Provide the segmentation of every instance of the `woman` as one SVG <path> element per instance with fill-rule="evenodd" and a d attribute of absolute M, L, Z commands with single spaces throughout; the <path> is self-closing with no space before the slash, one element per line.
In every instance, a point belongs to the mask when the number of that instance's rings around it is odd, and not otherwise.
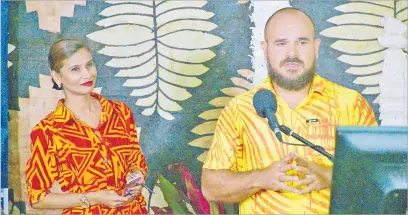
<path fill-rule="evenodd" d="M 95 85 L 97 72 L 89 48 L 80 41 L 75 39 L 63 39 L 54 43 L 50 49 L 48 59 L 55 88 L 63 88 L 66 98 L 60 100 L 55 110 L 38 123 L 31 132 L 31 154 L 26 167 L 26 178 L 29 203 L 34 208 L 63 208 L 63 214 L 136 214 L 147 213 L 145 201 L 141 193 L 147 171 L 147 165 L 138 142 L 135 123 L 130 107 L 121 102 L 104 99 L 101 95 L 92 92 Z M 66 193 L 51 193 L 50 190 L 54 182 L 58 182 L 61 188 Z M 127 192 L 124 192 L 126 182 L 138 177 L 142 177 L 132 186 L 127 185 Z"/>

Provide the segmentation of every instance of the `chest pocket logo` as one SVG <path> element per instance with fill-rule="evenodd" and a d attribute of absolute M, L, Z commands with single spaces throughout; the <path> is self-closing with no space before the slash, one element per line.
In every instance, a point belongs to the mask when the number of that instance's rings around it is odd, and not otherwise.
<path fill-rule="evenodd" d="M 335 145 L 335 139 L 336 125 L 337 125 L 335 116 L 329 116 L 331 117 L 323 118 L 318 118 L 308 119 L 307 121 L 308 135 L 307 139 L 316 145 L 322 146 L 325 150 L 331 154 L 333 154 Z M 307 151 L 309 155 L 320 155 L 320 154 L 312 149 L 311 149 Z"/>

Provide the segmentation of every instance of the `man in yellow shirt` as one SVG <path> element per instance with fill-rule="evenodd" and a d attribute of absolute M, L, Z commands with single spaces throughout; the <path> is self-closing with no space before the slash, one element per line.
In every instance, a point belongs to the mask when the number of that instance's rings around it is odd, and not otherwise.
<path fill-rule="evenodd" d="M 267 120 L 257 115 L 252 100 L 256 92 L 262 89 L 271 90 L 276 96 L 278 105 L 276 116 L 279 122 L 291 128 L 296 133 L 333 154 L 335 145 L 335 126 L 373 126 L 377 125 L 373 110 L 364 98 L 356 91 L 340 86 L 321 77 L 315 72 L 320 40 L 315 38 L 315 29 L 312 20 L 300 10 L 292 8 L 286 8 L 278 11 L 270 17 L 265 27 L 265 41 L 261 43 L 268 63 L 269 77 L 256 88 L 232 99 L 222 112 L 218 120 L 213 142 L 203 167 L 202 188 L 204 195 L 209 201 L 240 202 L 240 214 L 327 214 L 329 210 L 332 163 L 327 158 L 308 147 L 285 145 L 279 142 L 269 127 Z M 301 144 L 293 138 L 284 136 L 283 140 L 287 142 Z"/>

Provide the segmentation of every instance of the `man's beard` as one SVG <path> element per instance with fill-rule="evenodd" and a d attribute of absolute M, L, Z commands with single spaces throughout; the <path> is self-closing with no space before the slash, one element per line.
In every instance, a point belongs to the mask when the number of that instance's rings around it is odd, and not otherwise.
<path fill-rule="evenodd" d="M 268 73 L 273 82 L 277 84 L 280 87 L 287 90 L 292 91 L 297 91 L 302 89 L 312 82 L 316 69 L 316 61 L 314 60 L 312 65 L 308 68 L 306 68 L 304 72 L 300 76 L 295 79 L 289 79 L 280 74 L 278 70 L 273 67 L 272 68 L 268 60 L 267 63 Z M 281 67 L 285 64 L 283 63 L 291 62 L 295 62 L 304 65 L 303 61 L 302 61 L 297 58 L 287 58 L 280 63 Z M 292 72 L 290 70 L 286 72 Z"/>

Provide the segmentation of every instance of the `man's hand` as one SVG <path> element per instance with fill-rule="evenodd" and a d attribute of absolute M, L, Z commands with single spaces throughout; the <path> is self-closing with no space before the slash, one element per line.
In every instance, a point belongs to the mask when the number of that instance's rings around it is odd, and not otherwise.
<path fill-rule="evenodd" d="M 300 190 L 293 187 L 287 185 L 285 182 L 292 181 L 297 181 L 299 180 L 298 176 L 290 176 L 286 175 L 286 172 L 292 169 L 296 169 L 296 163 L 291 162 L 297 155 L 294 153 L 290 153 L 283 158 L 279 161 L 273 163 L 267 168 L 261 171 L 261 175 L 259 178 L 259 184 L 261 188 L 266 189 L 277 191 L 283 191 L 283 190 L 299 194 Z"/>
<path fill-rule="evenodd" d="M 302 158 L 296 155 L 294 159 L 298 166 L 294 169 L 298 172 L 305 173 L 305 178 L 297 181 L 298 186 L 305 185 L 309 185 L 304 189 L 300 190 L 299 194 L 309 193 L 313 191 L 318 191 L 327 188 L 331 186 L 331 179 L 332 167 L 325 166 L 314 163 Z"/>

